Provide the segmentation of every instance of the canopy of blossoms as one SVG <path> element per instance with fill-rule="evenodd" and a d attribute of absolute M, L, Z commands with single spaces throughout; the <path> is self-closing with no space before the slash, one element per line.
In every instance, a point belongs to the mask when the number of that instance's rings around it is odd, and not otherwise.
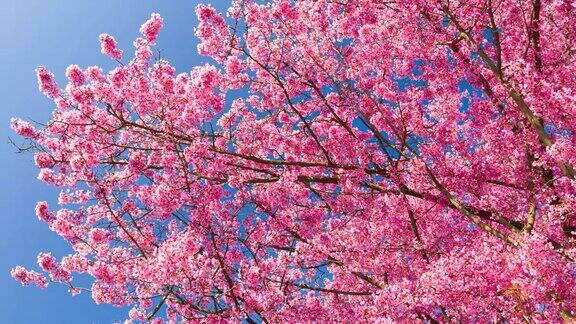
<path fill-rule="evenodd" d="M 51 121 L 36 125 L 13 118 L 11 127 L 27 141 L 21 150 L 33 150 L 41 180 L 61 189 L 58 207 L 38 202 L 36 216 L 71 244 L 74 253 L 61 257 L 40 253 L 37 271 L 15 266 L 11 275 L 25 285 L 65 284 L 73 295 L 87 289 L 95 302 L 130 307 L 130 321 L 323 322 L 554 322 L 574 320 L 576 309 L 576 135 L 576 6 L 572 0 L 455 0 L 375 0 L 259 1 L 235 0 L 225 17 L 206 4 L 197 7 L 199 51 L 213 62 L 179 75 L 168 61 L 156 58 L 153 49 L 164 20 L 156 13 L 140 29 L 142 36 L 134 41 L 134 56 L 119 48 L 113 36 L 101 34 L 102 53 L 119 62 L 112 71 L 72 65 L 67 69 L 68 85 L 56 85 L 52 73 L 42 66 L 37 71 L 40 90 L 56 103 Z M 79 287 L 75 280 L 79 273 L 92 277 L 91 287 Z"/>

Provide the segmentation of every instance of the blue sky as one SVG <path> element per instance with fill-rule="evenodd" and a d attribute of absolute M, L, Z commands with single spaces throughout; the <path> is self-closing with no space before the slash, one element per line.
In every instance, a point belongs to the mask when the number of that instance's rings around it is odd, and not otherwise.
<path fill-rule="evenodd" d="M 132 40 L 137 36 L 139 27 L 149 16 L 151 12 L 158 12 L 164 17 L 165 26 L 159 38 L 157 49 L 162 49 L 162 57 L 172 62 L 179 72 L 187 72 L 194 66 L 208 60 L 196 54 L 197 39 L 193 34 L 193 29 L 197 23 L 194 12 L 195 6 L 201 2 L 211 2 L 220 12 L 224 11 L 228 1 L 142 1 L 133 0 L 113 1 L 0 0 L 0 94 L 0 152 L 1 156 L 0 189 L 0 218 L 3 225 L 0 229 L 0 323 L 108 323 L 125 319 L 126 310 L 104 305 L 96 305 L 87 292 L 73 298 L 63 286 L 55 285 L 43 290 L 33 287 L 24 288 L 10 277 L 9 270 L 16 265 L 22 265 L 36 269 L 36 257 L 39 252 L 52 251 L 55 256 L 60 257 L 70 252 L 68 245 L 34 216 L 34 208 L 37 201 L 46 200 L 54 207 L 58 192 L 35 179 L 38 171 L 33 163 L 31 154 L 15 154 L 15 148 L 8 143 L 8 137 L 16 138 L 9 127 L 9 119 L 14 116 L 41 121 L 47 121 L 53 109 L 53 103 L 38 92 L 34 69 L 42 64 L 54 73 L 60 84 L 64 84 L 64 71 L 69 64 L 78 64 L 83 67 L 96 64 L 108 70 L 114 63 L 101 54 L 98 39 L 99 33 L 108 33 L 116 37 L 120 47 L 125 49 L 125 55 L 132 51 Z"/>

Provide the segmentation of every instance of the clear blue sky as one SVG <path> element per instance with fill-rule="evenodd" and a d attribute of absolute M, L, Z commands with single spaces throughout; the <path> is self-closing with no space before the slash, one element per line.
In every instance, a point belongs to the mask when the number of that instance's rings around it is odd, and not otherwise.
<path fill-rule="evenodd" d="M 112 1 L 0 0 L 0 99 L 0 152 L 1 156 L 0 187 L 0 267 L 0 323 L 109 323 L 125 319 L 126 310 L 104 305 L 96 305 L 87 292 L 73 298 L 64 286 L 54 285 L 44 290 L 33 287 L 24 288 L 10 277 L 9 270 L 16 265 L 22 265 L 36 269 L 36 256 L 41 251 L 53 251 L 55 256 L 60 257 L 70 252 L 68 245 L 35 217 L 34 208 L 37 201 L 46 200 L 54 207 L 58 192 L 36 180 L 37 170 L 33 163 L 31 154 L 16 154 L 14 149 L 8 142 L 8 136 L 15 138 L 9 127 L 9 119 L 15 116 L 42 121 L 48 120 L 53 108 L 52 102 L 41 95 L 38 91 L 34 69 L 41 64 L 53 71 L 60 84 L 64 84 L 64 71 L 69 64 L 78 64 L 82 67 L 96 64 L 108 70 L 113 63 L 100 53 L 98 35 L 103 32 L 114 35 L 126 54 L 132 51 L 132 40 L 137 36 L 139 27 L 149 16 L 151 12 L 158 12 L 164 17 L 165 26 L 159 39 L 157 48 L 162 50 L 162 56 L 172 62 L 179 72 L 190 71 L 191 67 L 204 62 L 206 58 L 199 57 L 196 53 L 197 38 L 193 34 L 193 29 L 197 23 L 194 12 L 195 5 L 201 2 L 211 2 L 222 13 L 229 1 L 224 0 L 188 1 L 140 1 L 134 0 Z"/>

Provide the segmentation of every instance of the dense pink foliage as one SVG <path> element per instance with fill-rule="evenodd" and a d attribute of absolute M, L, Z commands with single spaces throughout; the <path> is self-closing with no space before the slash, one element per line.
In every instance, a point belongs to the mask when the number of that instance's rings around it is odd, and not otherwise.
<path fill-rule="evenodd" d="M 106 34 L 100 34 L 99 38 L 101 45 L 101 52 L 106 55 L 111 57 L 117 60 L 120 60 L 122 56 L 123 51 L 117 48 L 117 43 L 115 39 L 110 35 Z"/>
<path fill-rule="evenodd" d="M 60 90 L 57 85 L 53 79 L 54 75 L 44 67 L 40 66 L 36 71 L 37 73 L 37 77 L 40 91 L 50 98 L 55 98 L 60 94 Z"/>
<path fill-rule="evenodd" d="M 163 20 L 158 13 L 153 13 L 148 21 L 143 24 L 140 29 L 140 33 L 145 36 L 146 39 L 152 44 L 154 44 L 163 25 Z"/>
<path fill-rule="evenodd" d="M 46 69 L 38 68 L 39 88 L 57 104 L 51 121 L 37 131 L 27 122 L 14 119 L 11 126 L 36 149 L 35 162 L 41 168 L 39 179 L 62 189 L 58 209 L 41 202 L 36 207 L 37 216 L 72 245 L 74 253 L 57 260 L 49 253 L 40 254 L 37 262 L 51 282 L 65 283 L 73 294 L 89 289 L 95 302 L 131 306 L 130 321 L 167 321 L 328 322 L 556 322 L 573 320 L 576 309 L 576 187 L 574 167 L 576 160 L 576 6 L 569 0 L 376 1 L 372 0 L 273 1 L 267 4 L 236 0 L 225 18 L 208 5 L 197 6 L 199 51 L 214 61 L 179 75 L 167 60 L 155 60 L 151 48 L 164 21 L 155 13 L 140 29 L 143 38 L 136 39 L 134 58 L 107 72 L 92 66 L 83 71 L 73 64 L 66 72 L 70 83 L 60 91 Z M 43 275 L 16 266 L 11 275 L 24 284 L 47 285 Z M 122 51 L 110 35 L 101 35 L 102 53 L 120 61 Z M 94 278 L 91 288 L 76 287 L 73 276 L 85 273 Z"/>
<path fill-rule="evenodd" d="M 26 286 L 33 284 L 41 288 L 45 288 L 47 286 L 46 279 L 42 275 L 35 271 L 29 271 L 19 265 L 11 270 L 11 274 L 13 278 L 19 281 Z"/>

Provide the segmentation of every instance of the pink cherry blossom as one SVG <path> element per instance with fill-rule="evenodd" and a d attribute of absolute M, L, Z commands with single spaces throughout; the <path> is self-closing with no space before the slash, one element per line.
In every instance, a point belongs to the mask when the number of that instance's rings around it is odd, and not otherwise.
<path fill-rule="evenodd" d="M 42 269 L 43 270 L 47 272 L 51 272 L 55 270 L 57 266 L 55 261 L 53 257 L 52 257 L 50 253 L 40 253 L 38 256 L 38 263 L 39 265 Z"/>
<path fill-rule="evenodd" d="M 140 29 L 140 33 L 145 36 L 149 43 L 153 44 L 156 43 L 157 38 L 160 31 L 163 25 L 163 20 L 160 15 L 156 13 L 152 13 L 150 19 L 143 24 Z"/>
<path fill-rule="evenodd" d="M 108 236 L 106 230 L 99 228 L 95 228 L 90 231 L 90 240 L 97 244 L 100 243 L 107 241 Z"/>
<path fill-rule="evenodd" d="M 66 75 L 71 82 L 76 86 L 82 85 L 85 81 L 86 77 L 84 73 L 79 67 L 78 65 L 71 65 L 67 68 L 66 73 Z"/>
<path fill-rule="evenodd" d="M 37 217 L 41 220 L 47 223 L 50 223 L 54 218 L 54 216 L 50 214 L 47 202 L 43 201 L 41 201 L 37 203 L 35 210 Z"/>
<path fill-rule="evenodd" d="M 22 282 L 22 285 L 27 286 L 33 284 L 41 288 L 45 288 L 47 285 L 45 278 L 40 274 L 34 271 L 29 271 L 19 265 L 11 270 L 11 276 L 18 281 Z"/>
<path fill-rule="evenodd" d="M 11 121 L 11 128 L 19 135 L 24 137 L 31 138 L 35 136 L 36 135 L 36 131 L 34 127 L 31 123 L 25 121 L 17 118 L 12 118 Z"/>
<path fill-rule="evenodd" d="M 48 154 L 44 152 L 37 152 L 34 156 L 34 161 L 39 168 L 49 168 L 53 166 L 55 162 L 54 161 L 52 157 Z"/>
<path fill-rule="evenodd" d="M 38 83 L 40 91 L 50 98 L 55 98 L 60 94 L 60 90 L 54 80 L 54 75 L 44 67 L 42 65 L 36 69 Z"/>
<path fill-rule="evenodd" d="M 105 81 L 105 77 L 103 73 L 102 69 L 96 66 L 91 66 L 87 68 L 85 72 L 85 76 L 89 79 L 93 81 L 98 81 L 103 82 Z"/>
<path fill-rule="evenodd" d="M 117 48 L 117 44 L 115 39 L 110 35 L 106 34 L 101 34 L 99 37 L 100 42 L 101 46 L 101 52 L 105 55 L 109 56 L 117 60 L 120 60 L 122 56 L 122 50 Z"/>

